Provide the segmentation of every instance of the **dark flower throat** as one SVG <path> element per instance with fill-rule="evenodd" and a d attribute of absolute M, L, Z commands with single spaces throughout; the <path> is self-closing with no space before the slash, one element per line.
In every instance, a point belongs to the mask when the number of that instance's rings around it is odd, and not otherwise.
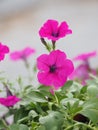
<path fill-rule="evenodd" d="M 53 65 L 51 65 L 50 68 L 50 72 L 53 73 L 55 72 L 57 68 L 55 64 Z"/>

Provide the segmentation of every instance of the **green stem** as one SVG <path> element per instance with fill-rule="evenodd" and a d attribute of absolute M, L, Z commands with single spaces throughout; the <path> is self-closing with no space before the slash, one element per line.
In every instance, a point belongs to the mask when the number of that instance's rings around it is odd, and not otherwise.
<path fill-rule="evenodd" d="M 55 46 L 56 48 L 55 43 L 57 42 L 53 41 L 52 40 L 53 50 L 55 50 Z"/>
<path fill-rule="evenodd" d="M 86 124 L 80 123 L 75 123 L 77 124 L 73 124 L 73 125 L 66 128 L 66 130 L 69 130 L 76 126 L 82 125 L 83 126 L 90 129 L 90 130 L 94 130 L 95 129 L 90 126 Z"/>
<path fill-rule="evenodd" d="M 6 130 L 10 130 L 5 121 L 2 119 L 2 122 L 3 124 L 6 129 Z"/>
<path fill-rule="evenodd" d="M 57 105 L 59 105 L 59 102 L 55 92 L 54 91 L 54 95 Z"/>
<path fill-rule="evenodd" d="M 41 38 L 41 42 L 42 42 L 44 46 L 45 44 L 46 49 L 50 52 L 51 50 L 49 46 L 48 47 L 46 40 L 45 42 L 44 38 Z"/>
<path fill-rule="evenodd" d="M 30 71 L 31 73 L 30 69 L 30 65 L 27 59 L 25 57 L 24 61 L 25 67 L 28 73 L 28 80 L 30 84 L 32 81 L 32 77 Z"/>

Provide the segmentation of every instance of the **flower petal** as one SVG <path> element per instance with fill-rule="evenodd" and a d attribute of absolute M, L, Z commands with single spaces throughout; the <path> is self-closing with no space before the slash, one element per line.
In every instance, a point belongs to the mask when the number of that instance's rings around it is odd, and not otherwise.
<path fill-rule="evenodd" d="M 63 52 L 59 50 L 55 50 L 57 51 L 52 51 L 49 56 L 48 61 L 49 64 L 52 65 L 56 63 L 57 67 L 58 65 L 59 67 L 66 58 L 66 54 Z"/>
<path fill-rule="evenodd" d="M 40 70 L 45 71 L 49 71 L 48 62 L 48 55 L 46 54 L 44 54 L 40 56 L 37 58 L 37 68 Z"/>

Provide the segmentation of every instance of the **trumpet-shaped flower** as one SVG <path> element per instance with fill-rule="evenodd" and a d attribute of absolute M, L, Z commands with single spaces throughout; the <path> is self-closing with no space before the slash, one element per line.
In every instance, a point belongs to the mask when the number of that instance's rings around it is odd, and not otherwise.
<path fill-rule="evenodd" d="M 89 58 L 94 57 L 98 54 L 97 53 L 96 51 L 91 51 L 93 52 L 85 53 L 81 54 L 77 56 L 72 60 L 77 61 L 79 60 L 83 62 L 82 63 L 76 67 L 76 68 L 70 76 L 69 78 L 73 80 L 75 79 L 78 80 L 83 83 L 84 86 L 86 84 L 86 80 L 90 79 L 90 75 L 89 74 L 97 75 L 95 74 L 97 74 L 96 70 L 91 67 L 89 62 Z"/>
<path fill-rule="evenodd" d="M 70 76 L 70 79 L 73 79 L 71 80 L 76 79 L 84 80 L 88 79 L 89 75 L 88 70 L 88 66 L 84 64 L 82 64 L 78 66 L 73 72 Z"/>
<path fill-rule="evenodd" d="M 19 51 L 15 51 L 10 54 L 11 61 L 12 60 L 16 61 L 19 60 L 25 60 L 26 59 L 36 51 L 32 48 L 28 47 L 27 47 L 24 49 Z"/>
<path fill-rule="evenodd" d="M 81 54 L 75 57 L 74 60 L 78 60 L 87 61 L 89 58 L 94 57 L 98 54 L 97 53 L 96 51 L 91 51 L 93 52 L 85 53 Z"/>
<path fill-rule="evenodd" d="M 58 22 L 59 21 L 53 20 L 47 20 L 45 24 L 44 22 L 44 25 L 40 28 L 39 33 L 40 37 L 43 38 L 47 38 L 53 41 L 55 41 L 66 36 L 67 34 L 71 34 L 72 32 L 69 28 L 66 22 L 64 21 L 65 22 L 61 22 L 60 26 Z"/>
<path fill-rule="evenodd" d="M 9 96 L 5 98 L 0 98 L 0 104 L 5 105 L 3 106 L 9 107 L 14 106 L 17 102 L 21 101 L 19 100 L 21 99 L 15 96 Z"/>
<path fill-rule="evenodd" d="M 80 81 L 84 86 L 86 84 L 86 80 L 87 80 L 91 78 L 89 74 L 97 75 L 96 74 L 96 70 L 91 68 L 86 64 L 81 64 L 75 69 L 74 70 L 69 77 L 69 79 L 73 80 L 77 80 Z"/>
<path fill-rule="evenodd" d="M 9 50 L 8 46 L 4 45 L 1 43 L 0 44 L 0 61 L 4 59 L 5 55 L 5 54 L 9 52 Z"/>
<path fill-rule="evenodd" d="M 48 86 L 54 87 L 55 91 L 56 90 L 63 86 L 67 80 L 67 77 L 71 74 L 74 69 L 74 67 L 72 61 L 68 59 L 67 58 L 65 53 L 59 50 L 55 50 L 55 51 L 50 52 L 50 54 L 44 54 L 38 57 L 37 60 L 37 66 L 39 70 L 37 77 L 38 75 L 38 81 L 42 84 Z"/>

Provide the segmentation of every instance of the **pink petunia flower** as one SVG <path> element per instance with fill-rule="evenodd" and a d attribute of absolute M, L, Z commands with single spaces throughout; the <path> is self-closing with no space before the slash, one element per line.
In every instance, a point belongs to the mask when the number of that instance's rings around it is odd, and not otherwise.
<path fill-rule="evenodd" d="M 9 53 L 9 49 L 8 46 L 4 45 L 1 43 L 0 44 L 0 61 L 4 59 L 6 53 Z"/>
<path fill-rule="evenodd" d="M 37 67 L 39 70 L 37 77 L 38 77 L 38 81 L 42 84 L 48 86 L 54 87 L 55 91 L 56 90 L 63 86 L 67 80 L 67 77 L 71 74 L 74 69 L 74 67 L 72 61 L 68 59 L 67 58 L 65 53 L 59 50 L 55 50 L 55 51 L 50 52 L 49 56 L 48 54 L 44 54 L 38 57 L 37 60 Z"/>
<path fill-rule="evenodd" d="M 98 54 L 97 53 L 96 51 L 92 51 L 92 52 L 81 54 L 75 57 L 74 59 L 75 61 L 78 60 L 87 61 L 89 58 L 94 57 Z"/>
<path fill-rule="evenodd" d="M 94 75 L 96 75 L 96 70 L 95 70 L 91 68 L 86 64 L 81 64 L 75 69 L 74 70 L 69 77 L 69 79 L 73 80 L 77 80 L 81 82 L 83 84 L 81 85 L 86 85 L 86 80 L 90 79 L 90 74 L 89 76 L 90 73 Z"/>
<path fill-rule="evenodd" d="M 5 98 L 0 98 L 0 104 L 1 104 L 7 107 L 11 107 L 15 105 L 15 104 L 21 100 L 21 99 L 15 96 L 9 96 Z"/>
<path fill-rule="evenodd" d="M 86 64 L 82 64 L 80 65 L 73 71 L 69 77 L 71 78 L 69 79 L 73 79 L 71 80 L 76 79 L 77 79 L 77 78 L 81 80 L 85 80 L 88 79 L 89 76 L 88 71 L 88 66 L 84 65 Z"/>
<path fill-rule="evenodd" d="M 43 38 L 47 38 L 53 41 L 57 41 L 59 39 L 64 37 L 68 34 L 71 34 L 72 32 L 73 31 L 69 29 L 67 24 L 64 20 L 64 22 L 61 22 L 60 26 L 58 22 L 59 21 L 53 20 L 47 20 L 45 24 L 44 22 L 44 25 L 40 28 L 39 33 L 40 37 Z"/>
<path fill-rule="evenodd" d="M 28 57 L 34 53 L 35 53 L 35 50 L 29 47 L 27 47 L 24 49 L 19 51 L 15 51 L 10 54 L 11 61 L 12 60 L 16 61 L 19 60 L 24 60 L 28 58 Z"/>

